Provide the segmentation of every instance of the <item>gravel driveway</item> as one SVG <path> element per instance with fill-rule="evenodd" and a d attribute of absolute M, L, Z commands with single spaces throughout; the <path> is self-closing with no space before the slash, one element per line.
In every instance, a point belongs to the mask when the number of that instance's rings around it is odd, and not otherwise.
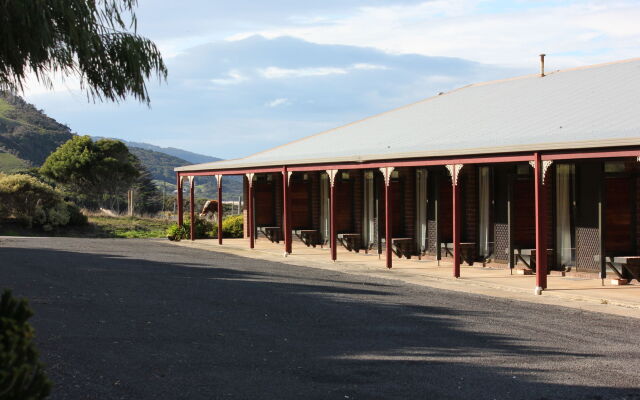
<path fill-rule="evenodd" d="M 1 238 L 0 243 L 0 288 L 11 287 L 16 295 L 29 297 L 36 314 L 32 321 L 36 329 L 38 345 L 54 384 L 53 399 L 447 399 L 640 399 L 640 321 L 552 306 L 548 306 L 439 290 L 387 280 L 276 263 L 171 245 L 165 241 L 55 238 Z"/>

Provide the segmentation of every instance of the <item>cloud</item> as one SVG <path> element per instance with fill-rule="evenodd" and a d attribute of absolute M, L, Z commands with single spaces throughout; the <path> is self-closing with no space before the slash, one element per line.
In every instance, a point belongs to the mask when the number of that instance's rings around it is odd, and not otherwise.
<path fill-rule="evenodd" d="M 359 70 L 386 70 L 390 68 L 388 67 L 383 65 L 379 65 L 364 63 L 357 63 L 352 66 L 352 69 Z"/>
<path fill-rule="evenodd" d="M 640 3 L 636 0 L 622 0 L 560 1 L 550 0 L 507 2 L 500 0 L 459 0 L 443 1 L 435 0 L 416 4 L 384 5 L 373 7 L 360 7 L 348 13 L 315 23 L 311 21 L 303 25 L 291 24 L 265 30 L 237 32 L 231 39 L 258 33 L 270 38 L 289 36 L 320 44 L 338 44 L 371 47 L 395 54 L 415 54 L 457 57 L 485 63 L 519 67 L 528 66 L 535 70 L 538 53 L 547 53 L 549 66 L 560 68 L 635 57 L 640 43 Z"/>
<path fill-rule="evenodd" d="M 286 37 L 270 40 L 263 37 L 251 37 L 241 41 L 219 41 L 184 50 L 167 61 L 170 74 L 166 84 L 149 83 L 151 109 L 132 100 L 116 104 L 87 103 L 85 96 L 73 91 L 29 93 L 27 99 L 56 119 L 68 124 L 76 132 L 176 147 L 225 158 L 239 157 L 396 107 L 404 105 L 468 83 L 513 76 L 521 72 L 474 63 L 464 59 L 388 54 L 372 48 L 338 45 L 321 45 Z"/>
<path fill-rule="evenodd" d="M 241 83 L 248 80 L 247 76 L 242 75 L 238 70 L 234 69 L 229 71 L 228 71 L 225 78 L 221 78 L 211 79 L 210 82 L 219 85 L 233 85 Z"/>
<path fill-rule="evenodd" d="M 315 77 L 331 75 L 344 75 L 354 71 L 362 71 L 385 70 L 389 69 L 389 67 L 382 65 L 378 65 L 366 63 L 358 63 L 345 67 L 316 67 L 292 69 L 288 68 L 283 68 L 272 66 L 264 69 L 260 69 L 259 72 L 262 76 L 268 79 L 295 78 L 306 77 Z"/>
<path fill-rule="evenodd" d="M 271 66 L 259 71 L 262 76 L 268 79 L 273 79 L 307 77 L 314 77 L 330 75 L 340 75 L 348 73 L 347 69 L 334 67 L 316 67 L 310 68 L 290 69 Z"/>
<path fill-rule="evenodd" d="M 278 98 L 276 99 L 275 99 L 266 103 L 265 106 L 273 108 L 282 105 L 288 104 L 288 99 L 286 98 Z"/>

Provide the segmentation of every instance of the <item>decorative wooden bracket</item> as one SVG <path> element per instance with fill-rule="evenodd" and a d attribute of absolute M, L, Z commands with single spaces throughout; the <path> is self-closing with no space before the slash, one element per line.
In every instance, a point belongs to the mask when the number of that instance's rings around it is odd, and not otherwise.
<path fill-rule="evenodd" d="M 286 182 L 288 186 L 290 183 L 290 179 L 293 173 L 293 171 L 286 171 L 287 175 L 287 179 Z M 285 172 L 283 169 L 282 173 L 284 174 Z"/>
<path fill-rule="evenodd" d="M 547 172 L 553 163 L 553 161 L 551 160 L 543 160 L 542 163 L 542 183 L 543 185 L 547 183 L 546 179 L 547 177 Z M 528 162 L 535 171 L 535 161 L 532 160 Z"/>
<path fill-rule="evenodd" d="M 452 184 L 457 187 L 460 172 L 464 166 L 464 164 L 447 164 L 446 167 L 450 174 L 452 180 Z"/>
<path fill-rule="evenodd" d="M 218 188 L 220 188 L 222 184 L 222 179 L 223 175 L 219 174 L 217 174 L 216 176 L 215 174 L 216 181 L 217 179 L 217 184 Z"/>
<path fill-rule="evenodd" d="M 253 181 L 253 179 L 255 175 L 255 173 L 249 173 L 245 174 L 248 180 L 248 184 L 251 188 L 252 187 Z"/>
<path fill-rule="evenodd" d="M 335 177 L 337 176 L 338 170 L 326 170 L 327 173 L 329 177 L 330 182 L 330 186 L 333 187 L 335 183 Z"/>
<path fill-rule="evenodd" d="M 193 184 L 195 180 L 195 176 L 188 176 L 188 178 L 190 186 L 193 186 Z"/>
<path fill-rule="evenodd" d="M 391 178 L 391 176 L 395 168 L 393 167 L 383 167 L 379 168 L 383 175 L 386 187 L 387 186 L 389 186 Z"/>

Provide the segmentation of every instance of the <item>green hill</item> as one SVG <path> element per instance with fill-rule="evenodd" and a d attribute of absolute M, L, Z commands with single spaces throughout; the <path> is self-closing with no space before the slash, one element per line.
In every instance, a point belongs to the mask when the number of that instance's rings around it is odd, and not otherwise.
<path fill-rule="evenodd" d="M 56 121 L 48 116 L 41 110 L 26 102 L 22 98 L 0 91 L 0 172 L 11 173 L 27 169 L 31 167 L 39 167 L 52 152 L 75 135 L 69 127 Z M 150 172 L 154 181 L 170 183 L 175 191 L 176 176 L 174 171 L 175 167 L 187 165 L 194 163 L 164 152 L 169 150 L 175 153 L 181 151 L 188 156 L 209 157 L 171 148 L 163 148 L 147 144 L 142 144 L 145 148 L 135 146 L 136 143 L 123 140 L 133 154 L 137 156 Z M 196 180 L 198 197 L 214 198 L 217 194 L 215 179 L 211 177 L 204 177 Z M 224 180 L 224 198 L 230 200 L 235 200 L 242 192 L 242 177 L 229 177 Z M 211 160 L 218 160 L 212 156 Z M 162 152 L 153 149 L 159 149 L 164 151 Z"/>
<path fill-rule="evenodd" d="M 59 123 L 19 97 L 0 91 L 0 153 L 8 153 L 24 161 L 29 166 L 40 166 L 48 156 L 52 152 L 59 146 L 69 140 L 73 135 L 69 127 Z M 2 156 L 5 161 L 12 157 Z M 15 159 L 10 164 L 15 167 Z"/>

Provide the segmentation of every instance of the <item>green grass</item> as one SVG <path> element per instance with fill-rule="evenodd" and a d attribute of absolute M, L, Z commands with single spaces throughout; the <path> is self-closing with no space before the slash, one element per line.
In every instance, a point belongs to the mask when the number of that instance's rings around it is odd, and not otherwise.
<path fill-rule="evenodd" d="M 101 237 L 130 238 L 159 238 L 166 237 L 165 234 L 167 228 L 172 222 L 164 219 L 133 217 L 101 217 L 89 217 L 89 224 L 94 226 L 101 235 Z"/>
<path fill-rule="evenodd" d="M 0 99 L 0 116 L 5 116 L 6 112 L 13 109 L 14 107 L 11 105 L 5 100 L 1 98 Z"/>
<path fill-rule="evenodd" d="M 0 172 L 11 173 L 27 169 L 29 166 L 27 162 L 10 153 L 0 152 Z"/>
<path fill-rule="evenodd" d="M 89 225 L 77 227 L 63 227 L 57 228 L 50 232 L 45 232 L 37 228 L 28 229 L 15 221 L 0 221 L 0 236 L 52 236 L 75 237 L 104 238 L 166 238 L 166 228 L 173 223 L 165 219 L 133 217 L 121 217 L 89 216 Z"/>

